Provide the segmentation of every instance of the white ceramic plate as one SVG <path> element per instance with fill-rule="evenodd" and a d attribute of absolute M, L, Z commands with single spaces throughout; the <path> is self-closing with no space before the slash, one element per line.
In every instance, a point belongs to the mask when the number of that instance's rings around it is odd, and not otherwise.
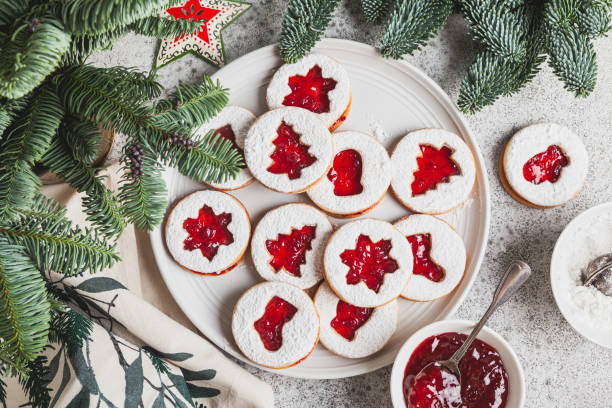
<path fill-rule="evenodd" d="M 452 225 L 464 239 L 468 253 L 466 274 L 459 287 L 451 295 L 430 303 L 418 303 L 400 300 L 400 320 L 397 331 L 384 349 L 370 357 L 352 360 L 333 355 L 320 344 L 306 361 L 295 367 L 274 371 L 280 374 L 306 378 L 340 378 L 366 373 L 392 363 L 396 354 L 404 340 L 418 329 L 430 323 L 450 316 L 464 299 L 476 276 L 483 257 L 488 235 L 490 211 L 488 187 L 482 156 L 466 123 L 449 98 L 432 80 L 419 70 L 404 62 L 383 59 L 373 47 L 346 40 L 324 39 L 314 51 L 336 58 L 348 70 L 352 83 L 352 110 L 340 130 L 351 129 L 375 134 L 389 150 L 407 131 L 427 127 L 443 128 L 460 134 L 475 154 L 477 171 L 476 187 L 464 205 L 442 217 Z M 231 331 L 231 321 L 234 304 L 240 295 L 249 287 L 262 280 L 254 270 L 248 253 L 242 264 L 230 273 L 217 277 L 204 277 L 185 271 L 174 262 L 165 249 L 162 227 L 151 233 L 153 250 L 164 280 L 179 306 L 204 335 L 223 350 L 240 359 L 246 361 L 235 345 Z M 266 111 L 265 92 L 270 78 L 281 63 L 276 46 L 268 46 L 244 56 L 218 71 L 213 77 L 230 89 L 230 103 L 247 108 L 259 115 Z M 294 201 L 309 202 L 306 194 L 292 195 L 273 192 L 256 182 L 245 188 L 232 193 L 248 208 L 254 226 L 266 211 L 281 204 Z M 169 205 L 188 193 L 205 187 L 182 176 L 171 168 L 164 173 L 169 191 Z M 394 221 L 410 213 L 399 204 L 389 192 L 378 207 L 365 216 Z M 347 221 L 331 219 L 336 225 Z"/>
<path fill-rule="evenodd" d="M 597 225 L 597 228 L 608 229 L 612 224 L 612 201 L 588 209 L 573 219 L 565 228 L 559 237 L 553 251 L 550 270 L 551 285 L 555 300 L 564 317 L 576 331 L 591 341 L 605 347 L 612 348 L 612 326 L 599 325 L 593 321 L 566 296 L 570 289 L 571 279 L 568 272 L 568 265 L 575 256 L 586 249 L 586 242 L 576 239 L 582 229 L 594 233 L 592 225 Z M 602 242 L 604 246 L 599 256 L 612 251 L 612 247 L 608 247 Z M 608 239 L 607 244 L 612 240 Z"/>
<path fill-rule="evenodd" d="M 446 320 L 431 324 L 414 333 L 403 345 L 398 353 L 392 370 L 390 387 L 392 401 L 394 408 L 406 408 L 403 393 L 403 380 L 406 365 L 415 348 L 427 338 L 433 335 L 449 332 L 457 332 L 469 335 L 476 323 L 468 320 Z M 509 389 L 506 406 L 510 408 L 523 407 L 525 399 L 524 373 L 518 357 L 509 344 L 497 333 L 485 326 L 477 337 L 497 350 L 501 357 L 508 375 Z"/>

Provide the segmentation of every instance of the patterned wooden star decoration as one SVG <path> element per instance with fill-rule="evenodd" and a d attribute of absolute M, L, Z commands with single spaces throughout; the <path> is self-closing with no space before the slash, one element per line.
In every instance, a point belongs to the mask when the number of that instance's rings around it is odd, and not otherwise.
<path fill-rule="evenodd" d="M 192 53 L 217 66 L 222 66 L 225 61 L 225 52 L 221 32 L 239 16 L 251 7 L 250 3 L 232 0 L 187 0 L 183 5 L 167 9 L 165 13 L 177 19 L 182 18 L 203 22 L 198 33 L 182 35 L 173 39 L 163 39 L 160 45 L 155 66 L 159 68 L 179 58 L 188 53 Z"/>

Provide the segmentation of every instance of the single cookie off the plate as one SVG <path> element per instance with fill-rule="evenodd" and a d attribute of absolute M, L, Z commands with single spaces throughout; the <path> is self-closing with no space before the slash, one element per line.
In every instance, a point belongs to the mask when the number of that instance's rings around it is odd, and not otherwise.
<path fill-rule="evenodd" d="M 506 145 L 500 165 L 500 174 L 504 187 L 513 197 L 523 204 L 538 208 L 546 208 L 558 206 L 570 200 L 579 193 L 583 186 L 588 172 L 588 154 L 582 140 L 568 128 L 552 123 L 538 123 L 526 127 L 515 134 Z"/>
<path fill-rule="evenodd" d="M 249 129 L 256 119 L 255 115 L 247 109 L 237 106 L 228 105 L 215 117 L 200 127 L 197 132 L 200 137 L 205 135 L 212 130 L 221 137 L 231 142 L 234 148 L 237 148 L 244 159 L 243 149 L 246 136 Z M 235 190 L 246 186 L 252 182 L 253 178 L 245 164 L 234 178 L 230 178 L 221 183 L 214 183 L 208 182 L 207 184 L 217 189 L 224 190 Z"/>
<path fill-rule="evenodd" d="M 476 170 L 472 153 L 469 148 L 461 138 L 454 133 L 441 129 L 422 129 L 409 133 L 400 140 L 393 152 L 391 158 L 394 174 L 391 182 L 391 186 L 396 198 L 412 211 L 430 214 L 441 214 L 451 211 L 465 201 L 473 188 Z"/>
<path fill-rule="evenodd" d="M 350 304 L 362 307 L 377 307 L 385 304 L 397 298 L 412 276 L 413 260 L 411 248 L 407 240 L 397 229 L 387 222 L 373 219 L 362 219 L 345 224 L 332 234 L 325 249 L 323 260 L 324 275 L 331 288 L 341 299 Z"/>
<path fill-rule="evenodd" d="M 240 201 L 234 197 L 226 193 L 210 190 L 205 190 L 192 193 L 184 197 L 176 203 L 169 213 L 166 223 L 165 232 L 166 245 L 173 259 L 187 270 L 205 275 L 219 275 L 228 272 L 240 263 L 248 245 L 250 234 L 250 223 L 247 211 Z"/>
<path fill-rule="evenodd" d="M 333 59 L 324 55 L 312 54 L 303 58 L 297 63 L 284 65 L 279 68 L 272 78 L 267 90 L 266 100 L 270 110 L 286 106 L 293 106 L 306 109 L 316 114 L 325 124 L 332 131 L 341 125 L 346 118 L 350 109 L 351 99 L 351 87 L 348 74 L 342 65 Z"/>
<path fill-rule="evenodd" d="M 321 331 L 320 338 L 321 343 L 329 350 L 334 353 L 349 358 L 362 358 L 375 353 L 385 345 L 396 330 L 398 318 L 398 309 L 397 300 L 375 308 L 354 306 L 338 298 L 330 288 L 327 283 L 323 283 L 317 290 L 314 300 L 315 305 L 320 316 Z"/>
<path fill-rule="evenodd" d="M 353 217 L 362 215 L 375 208 L 385 195 L 391 180 L 392 171 L 390 158 L 385 148 L 374 138 L 366 134 L 353 131 L 344 131 L 332 134 L 335 153 L 331 167 L 326 176 L 318 183 L 307 191 L 308 195 L 316 205 L 335 216 L 346 217 Z"/>
<path fill-rule="evenodd" d="M 247 290 L 240 298 L 235 306 L 232 319 L 232 332 L 238 347 L 245 356 L 256 363 L 269 368 L 288 368 L 301 362 L 311 354 L 317 344 L 319 336 L 319 316 L 311 299 L 305 292 L 290 284 L 279 282 L 265 282 L 254 286 Z"/>
<path fill-rule="evenodd" d="M 309 205 L 301 203 L 291 203 L 274 208 L 264 215 L 255 228 L 251 242 L 251 255 L 256 270 L 265 280 L 286 282 L 294 285 L 302 289 L 306 289 L 315 285 L 323 278 L 322 269 L 322 254 L 333 227 L 327 216 L 317 209 Z"/>
<path fill-rule="evenodd" d="M 413 276 L 400 295 L 412 301 L 431 301 L 446 295 L 453 291 L 460 282 L 464 274 L 466 262 L 466 250 L 462 239 L 456 231 L 448 224 L 442 220 L 430 215 L 417 214 L 404 217 L 393 225 L 405 236 L 411 247 L 413 256 Z"/>
<path fill-rule="evenodd" d="M 330 132 L 323 123 L 312 113 L 304 109 L 291 107 L 272 110 L 260 116 L 250 129 L 245 142 L 245 158 L 249 169 L 255 178 L 270 189 L 286 193 L 297 193 L 305 191 L 319 181 L 327 172 L 331 164 L 333 152 L 333 145 Z"/>

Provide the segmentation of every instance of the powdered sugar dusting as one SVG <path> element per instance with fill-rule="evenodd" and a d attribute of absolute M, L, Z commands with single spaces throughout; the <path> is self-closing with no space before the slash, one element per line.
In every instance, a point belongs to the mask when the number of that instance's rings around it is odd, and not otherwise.
<path fill-rule="evenodd" d="M 396 330 L 398 318 L 398 306 L 397 301 L 393 301 L 383 306 L 375 308 L 369 318 L 355 333 L 355 337 L 350 341 L 342 336 L 331 326 L 331 322 L 336 315 L 339 298 L 333 292 L 327 283 L 323 283 L 317 291 L 314 301 L 321 320 L 321 332 L 320 339 L 322 344 L 332 352 L 350 358 L 360 358 L 368 356 L 380 350 L 387 342 Z"/>
<path fill-rule="evenodd" d="M 381 144 L 371 137 L 363 133 L 352 131 L 336 132 L 332 135 L 336 154 L 347 149 L 354 149 L 361 155 L 362 169 L 361 183 L 363 190 L 360 194 L 348 196 L 338 196 L 334 194 L 334 185 L 326 176 L 307 192 L 309 196 L 317 206 L 331 213 L 345 215 L 359 213 L 374 206 L 386 192 L 391 180 L 391 163 L 387 151 Z"/>
<path fill-rule="evenodd" d="M 377 307 L 397 298 L 412 276 L 413 260 L 410 244 L 400 232 L 388 222 L 372 219 L 362 219 L 345 224 L 331 236 L 324 253 L 323 261 L 325 277 L 330 286 L 335 293 L 348 303 L 363 307 Z M 392 273 L 386 273 L 378 293 L 368 288 L 363 281 L 355 285 L 349 285 L 346 280 L 346 276 L 349 270 L 348 266 L 342 263 L 340 254 L 348 249 L 355 249 L 358 236 L 362 234 L 368 236 L 374 243 L 383 240 L 391 240 L 392 247 L 388 255 L 398 263 L 399 268 Z"/>
<path fill-rule="evenodd" d="M 445 270 L 445 276 L 443 280 L 435 282 L 421 275 L 413 274 L 412 278 L 400 295 L 410 300 L 423 301 L 430 301 L 446 295 L 452 291 L 460 282 L 465 270 L 466 260 L 466 251 L 465 246 L 460 236 L 445 222 L 435 217 L 428 215 L 416 214 L 404 218 L 393 225 L 405 236 L 427 233 L 431 234 L 431 249 L 430 253 L 431 259 Z"/>
<path fill-rule="evenodd" d="M 247 290 L 238 301 L 235 307 L 232 322 L 232 332 L 235 340 L 242 353 L 253 361 L 264 366 L 274 368 L 282 368 L 290 366 L 304 358 L 312 351 L 318 340 L 319 332 L 319 318 L 313 303 L 307 294 L 293 285 L 280 282 L 266 282 L 254 286 Z M 291 320 L 284 324 L 282 331 L 282 345 L 277 351 L 267 351 L 253 323 L 264 315 L 266 305 L 275 295 L 297 307 L 297 311 Z"/>
<path fill-rule="evenodd" d="M 312 67 L 316 65 L 321 68 L 321 72 L 323 77 L 335 79 L 336 83 L 335 88 L 328 92 L 328 96 L 330 103 L 330 111 L 322 113 L 316 114 L 326 125 L 329 129 L 345 111 L 349 103 L 351 95 L 351 90 L 349 77 L 344 67 L 331 58 L 320 54 L 312 54 L 302 58 L 299 62 L 292 64 L 286 64 L 280 67 L 273 77 L 269 85 L 266 97 L 267 103 L 270 109 L 274 109 L 283 107 L 283 101 L 286 95 L 291 94 L 291 89 L 288 84 L 289 78 L 296 75 L 305 76 Z"/>
<path fill-rule="evenodd" d="M 219 273 L 236 263 L 246 249 L 250 236 L 250 223 L 248 214 L 240 202 L 234 197 L 228 194 L 211 190 L 197 191 L 186 196 L 176 204 L 168 216 L 165 233 L 167 247 L 173 258 L 181 265 L 191 270 L 202 273 Z M 234 241 L 228 245 L 220 245 L 217 253 L 211 261 L 204 257 L 199 250 L 190 251 L 183 248 L 184 242 L 188 235 L 187 231 L 183 228 L 184 221 L 188 218 L 197 218 L 199 211 L 205 205 L 211 207 L 215 214 L 230 213 L 233 217 L 227 227 L 233 236 Z"/>
<path fill-rule="evenodd" d="M 318 119 L 316 115 L 304 109 L 293 107 L 286 107 L 267 112 L 258 118 L 249 131 L 245 143 L 245 157 L 249 170 L 261 183 L 270 188 L 281 192 L 294 193 L 307 189 L 325 175 L 331 163 L 333 152 L 332 136 L 326 126 Z M 300 135 L 300 142 L 310 147 L 307 151 L 317 159 L 312 165 L 302 169 L 300 177 L 292 180 L 285 174 L 274 174 L 267 170 L 272 163 L 271 155 L 274 150 L 273 142 L 278 135 L 277 130 L 283 121 L 292 127 L 295 132 Z"/>
<path fill-rule="evenodd" d="M 302 289 L 306 289 L 315 285 L 323 278 L 322 269 L 322 255 L 328 239 L 333 229 L 332 225 L 327 216 L 312 206 L 305 204 L 292 203 L 275 208 L 270 211 L 263 217 L 254 230 L 251 246 L 251 253 L 254 265 L 259 274 L 266 280 L 290 283 Z M 271 256 L 264 243 L 269 239 L 277 239 L 279 234 L 290 234 L 292 229 L 299 229 L 306 225 L 316 226 L 315 237 L 311 242 L 311 249 L 306 252 L 305 263 L 300 266 L 301 277 L 294 276 L 283 269 L 277 272 L 270 264 Z"/>

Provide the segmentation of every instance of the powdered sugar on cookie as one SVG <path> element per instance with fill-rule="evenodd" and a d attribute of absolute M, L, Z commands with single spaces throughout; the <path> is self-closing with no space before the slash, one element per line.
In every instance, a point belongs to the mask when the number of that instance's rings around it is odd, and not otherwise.
<path fill-rule="evenodd" d="M 306 293 L 292 285 L 279 282 L 266 282 L 254 286 L 245 292 L 236 304 L 232 320 L 232 330 L 234 338 L 239 348 L 246 357 L 261 365 L 272 368 L 284 368 L 294 365 L 307 357 L 313 350 L 318 340 L 319 334 L 319 317 L 312 301 Z M 255 322 L 262 318 L 269 303 L 275 296 L 290 304 L 294 309 L 289 320 L 282 325 L 282 329 L 278 333 L 281 337 L 280 347 L 276 350 L 272 351 L 266 348 L 259 333 L 255 328 Z"/>
<path fill-rule="evenodd" d="M 393 301 L 383 306 L 371 309 L 367 318 L 352 334 L 353 338 L 349 339 L 338 332 L 332 325 L 337 326 L 342 323 L 342 316 L 338 314 L 340 300 L 329 287 L 327 283 L 323 283 L 318 289 L 314 299 L 315 305 L 320 316 L 321 326 L 321 332 L 320 339 L 322 344 L 331 351 L 336 354 L 350 358 L 360 358 L 368 356 L 380 350 L 388 341 L 396 330 L 398 318 L 398 308 L 397 301 Z M 345 310 L 341 305 L 340 313 Z M 344 304 L 344 308 L 352 306 Z M 354 325 L 354 322 L 349 322 L 349 325 Z"/>
<path fill-rule="evenodd" d="M 208 122 L 202 125 L 197 131 L 197 135 L 201 137 L 205 135 L 211 130 L 220 130 L 221 137 L 233 136 L 235 144 L 238 148 L 244 150 L 244 143 L 249 129 L 254 122 L 256 118 L 254 114 L 248 110 L 238 106 L 228 105 L 216 116 Z M 207 183 L 215 188 L 223 190 L 233 190 L 241 188 L 252 182 L 253 178 L 246 166 L 237 173 L 236 178 L 232 178 L 220 183 Z M 232 132 L 228 132 L 228 125 Z"/>
<path fill-rule="evenodd" d="M 363 133 L 352 131 L 336 132 L 332 135 L 335 151 L 332 167 L 325 177 L 307 192 L 315 204 L 326 211 L 334 214 L 343 216 L 360 215 L 373 208 L 382 199 L 388 188 L 392 176 L 391 163 L 387 151 L 380 143 L 370 136 Z M 347 192 L 338 191 L 337 184 L 342 187 L 356 190 Z M 348 159 L 352 163 L 347 163 Z M 347 155 L 346 159 L 343 155 Z"/>
<path fill-rule="evenodd" d="M 409 133 L 400 140 L 391 157 L 394 175 L 391 184 L 393 191 L 398 199 L 407 207 L 413 211 L 432 214 L 441 214 L 452 210 L 464 201 L 472 190 L 475 180 L 475 166 L 473 157 L 469 148 L 461 138 L 455 134 L 441 129 L 423 129 Z M 417 160 L 423 157 L 428 152 L 447 160 L 449 166 L 455 167 L 457 171 L 451 174 L 440 174 L 441 180 L 433 180 L 431 187 L 421 192 L 412 191 L 416 176 L 423 173 L 427 176 L 427 162 L 424 168 L 420 168 Z M 439 168 L 437 164 L 431 167 Z M 447 157 L 442 156 L 446 151 Z"/>
<path fill-rule="evenodd" d="M 184 267 L 195 272 L 207 274 L 217 274 L 225 272 L 227 268 L 233 267 L 242 257 L 248 245 L 250 234 L 250 224 L 249 217 L 245 208 L 236 198 L 228 194 L 212 190 L 196 191 L 186 196 L 177 203 L 168 216 L 166 224 L 165 235 L 167 247 L 174 260 Z M 208 245 L 212 250 L 204 255 L 206 247 L 202 248 L 186 249 L 191 246 L 190 241 L 198 239 L 201 235 L 210 236 L 199 230 L 190 233 L 185 227 L 186 220 L 193 220 L 193 223 L 197 223 L 199 216 L 211 218 L 215 224 L 211 227 L 201 223 L 202 228 L 215 228 L 221 231 L 223 240 L 219 242 L 203 242 L 203 245 Z M 201 216 L 200 211 L 206 206 L 206 213 Z"/>
<path fill-rule="evenodd" d="M 290 283 L 302 289 L 306 289 L 315 285 L 323 278 L 322 269 L 322 254 L 333 227 L 326 215 L 310 205 L 298 203 L 292 203 L 275 208 L 265 214 L 258 224 L 254 231 L 251 244 L 251 253 L 254 265 L 259 274 L 266 280 Z"/>
<path fill-rule="evenodd" d="M 425 266 L 442 268 L 443 278 L 437 282 L 417 272 L 420 268 L 415 265 L 412 278 L 400 295 L 405 298 L 417 301 L 430 301 L 446 295 L 456 288 L 463 276 L 466 263 L 466 250 L 462 239 L 447 223 L 435 217 L 428 215 L 416 214 L 404 218 L 393 225 L 406 237 L 423 238 L 427 241 L 424 245 L 414 245 L 412 249 L 414 257 L 416 249 L 415 263 L 420 262 L 421 270 Z M 417 239 L 412 241 L 416 243 Z"/>

